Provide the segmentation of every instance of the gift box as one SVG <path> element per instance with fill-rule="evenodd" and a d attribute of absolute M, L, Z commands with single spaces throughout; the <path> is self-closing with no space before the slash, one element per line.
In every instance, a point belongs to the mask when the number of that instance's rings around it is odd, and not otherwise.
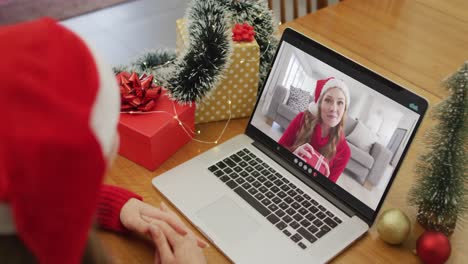
<path fill-rule="evenodd" d="M 194 124 L 195 104 L 189 105 L 182 105 L 170 99 L 164 89 L 162 93 L 157 101 L 155 107 L 150 112 L 129 114 L 121 113 L 118 128 L 120 135 L 120 143 L 119 154 L 140 165 L 150 170 L 154 170 L 157 168 L 180 148 L 191 140 L 192 131 L 194 131 Z"/>
<path fill-rule="evenodd" d="M 214 121 L 225 120 L 229 118 L 229 113 L 231 113 L 231 118 L 240 118 L 250 116 L 256 101 L 259 78 L 259 62 L 260 50 L 257 42 L 254 40 L 250 42 L 233 42 L 233 52 L 231 55 L 231 63 L 224 73 L 223 79 L 219 82 L 217 86 L 212 88 L 209 95 L 201 103 L 197 103 L 197 107 L 195 115 L 195 123 L 204 123 Z M 188 45 L 189 42 L 185 19 L 180 19 L 176 21 L 177 38 L 176 43 L 176 51 L 178 56 L 182 54 Z"/>
<path fill-rule="evenodd" d="M 310 158 L 303 154 L 300 153 L 296 155 L 305 161 L 305 162 L 314 168 L 322 174 L 327 177 L 329 176 L 330 172 L 328 161 L 325 157 L 311 146 L 307 144 L 307 146 L 303 149 L 306 151 L 310 154 L 312 154 Z"/>
<path fill-rule="evenodd" d="M 311 154 L 311 158 L 306 158 L 305 161 L 314 168 L 322 174 L 327 177 L 329 176 L 330 172 L 329 166 L 328 164 L 328 160 L 321 154 L 312 147 L 309 152 Z"/>

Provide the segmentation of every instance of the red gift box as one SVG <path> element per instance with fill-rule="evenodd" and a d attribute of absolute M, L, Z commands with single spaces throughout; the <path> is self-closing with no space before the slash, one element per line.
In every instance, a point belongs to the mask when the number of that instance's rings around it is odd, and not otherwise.
<path fill-rule="evenodd" d="M 183 105 L 169 99 L 164 90 L 157 101 L 155 107 L 151 112 L 129 114 L 121 113 L 118 128 L 120 135 L 120 145 L 119 154 L 150 170 L 154 170 L 157 168 L 180 148 L 191 140 L 191 134 L 194 129 L 195 104 L 187 105 Z M 186 129 L 186 131 L 182 128 L 177 119 L 175 114 Z"/>
<path fill-rule="evenodd" d="M 312 157 L 310 158 L 306 158 L 305 161 L 310 165 L 317 170 L 322 174 L 327 177 L 329 176 L 330 172 L 329 166 L 328 164 L 328 160 L 322 155 L 312 147 L 308 150 Z"/>

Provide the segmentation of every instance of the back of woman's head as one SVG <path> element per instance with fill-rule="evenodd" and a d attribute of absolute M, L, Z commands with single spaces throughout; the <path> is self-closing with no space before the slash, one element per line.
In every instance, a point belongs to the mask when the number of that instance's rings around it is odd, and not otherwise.
<path fill-rule="evenodd" d="M 81 261 L 96 205 L 98 191 L 101 186 L 117 125 L 119 112 L 119 94 L 117 85 L 110 68 L 104 66 L 88 46 L 76 35 L 51 19 L 43 19 L 0 28 L 0 46 L 2 81 L 0 101 L 0 110 L 3 114 L 2 121 L 7 126 L 0 126 L 0 209 L 0 220 L 0 234 L 3 239 L 21 241 L 39 263 L 77 263 Z"/>

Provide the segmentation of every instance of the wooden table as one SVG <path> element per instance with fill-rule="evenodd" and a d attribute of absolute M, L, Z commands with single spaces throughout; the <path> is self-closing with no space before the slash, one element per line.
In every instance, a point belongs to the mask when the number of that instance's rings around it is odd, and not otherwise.
<path fill-rule="evenodd" d="M 468 1 L 464 0 L 441 1 L 437 0 L 373 0 L 346 0 L 335 5 L 285 24 L 281 28 L 288 26 L 296 29 L 343 54 L 348 57 L 405 86 L 428 99 L 431 106 L 441 101 L 449 93 L 440 87 L 440 81 L 457 70 L 468 57 Z M 338 263 L 419 263 L 418 258 L 413 254 L 416 239 L 424 230 L 415 222 L 416 208 L 407 206 L 407 193 L 414 182 L 414 163 L 423 151 L 422 139 L 425 131 L 435 123 L 426 117 L 390 191 L 382 210 L 390 208 L 398 208 L 406 212 L 413 224 L 410 238 L 400 247 L 388 246 L 378 236 L 374 225 L 367 234 L 331 262 Z M 204 151 L 213 146 L 192 141 L 180 150 L 155 171 L 151 172 L 122 157 L 118 157 L 107 177 L 106 182 L 127 188 L 142 195 L 146 202 L 155 205 L 164 200 L 151 184 L 152 178 Z M 115 263 L 152 263 L 154 247 L 148 242 L 132 236 L 125 236 L 100 230 L 98 234 L 109 254 Z M 448 263 L 468 263 L 468 231 L 463 223 L 458 223 L 455 233 L 451 237 L 452 253 Z M 224 121 L 205 124 L 197 126 L 202 132 L 198 139 L 215 140 L 225 125 Z M 244 131 L 248 119 L 232 120 L 228 128 L 220 141 L 224 141 Z M 210 263 L 230 263 L 213 245 L 205 253 Z"/>

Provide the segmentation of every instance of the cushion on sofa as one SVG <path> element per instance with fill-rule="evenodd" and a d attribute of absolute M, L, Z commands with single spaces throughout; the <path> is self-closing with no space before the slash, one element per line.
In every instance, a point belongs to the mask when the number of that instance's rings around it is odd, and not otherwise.
<path fill-rule="evenodd" d="M 344 130 L 345 136 L 347 136 L 352 132 L 356 125 L 358 121 L 348 115 L 346 115 L 346 117 L 344 121 Z"/>
<path fill-rule="evenodd" d="M 311 98 L 310 93 L 304 90 L 294 87 L 291 86 L 290 90 L 289 97 L 286 104 L 287 105 L 298 112 L 300 112 L 304 111 L 307 107 Z"/>
<path fill-rule="evenodd" d="M 348 144 L 349 147 L 351 152 L 351 159 L 354 160 L 361 165 L 366 168 L 372 168 L 372 167 L 374 164 L 374 158 L 367 152 L 365 152 L 361 149 L 352 144 Z"/>
<path fill-rule="evenodd" d="M 363 166 L 357 162 L 351 159 L 348 163 L 346 167 L 347 172 L 351 174 L 360 184 L 364 184 L 365 180 L 366 181 L 368 173 L 369 173 L 369 169 Z"/>
<path fill-rule="evenodd" d="M 296 110 L 289 106 L 284 104 L 280 104 L 278 107 L 277 114 L 291 121 L 294 119 L 299 112 L 299 111 Z"/>
<path fill-rule="evenodd" d="M 346 138 L 349 142 L 359 148 L 368 153 L 369 153 L 370 150 L 372 146 L 377 140 L 377 139 L 376 135 L 369 130 L 361 121 L 358 121 L 355 128 L 353 130 Z"/>

